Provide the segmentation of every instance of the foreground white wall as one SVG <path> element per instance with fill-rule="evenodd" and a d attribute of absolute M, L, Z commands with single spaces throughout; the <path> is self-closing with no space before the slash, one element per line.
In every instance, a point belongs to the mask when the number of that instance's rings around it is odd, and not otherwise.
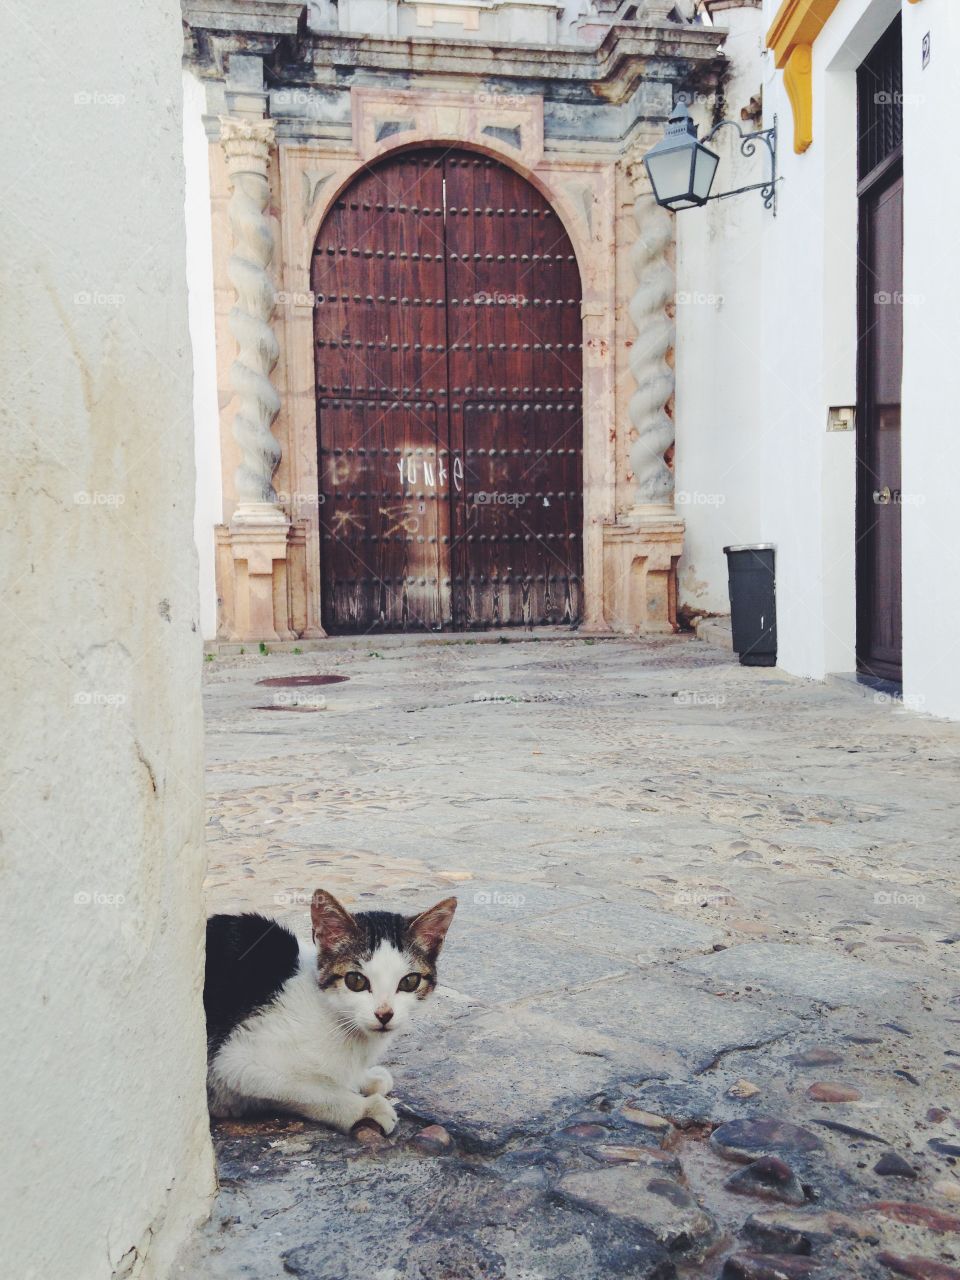
<path fill-rule="evenodd" d="M 200 644 L 192 521 L 194 474 L 190 351 L 185 284 L 179 6 L 175 0 L 88 0 L 83 6 L 33 5 L 8 25 L 8 91 L 18 110 L 4 134 L 2 164 L 10 182 L 1 217 L 4 304 L 0 312 L 0 379 L 5 457 L 0 599 L 7 645 L 2 714 L 4 753 L 0 879 L 5 950 L 0 1085 L 4 1103 L 4 1274 L 22 1280 L 163 1278 L 189 1226 L 205 1211 L 213 1181 L 204 1092 L 204 1041 L 200 998 L 202 917 Z"/>

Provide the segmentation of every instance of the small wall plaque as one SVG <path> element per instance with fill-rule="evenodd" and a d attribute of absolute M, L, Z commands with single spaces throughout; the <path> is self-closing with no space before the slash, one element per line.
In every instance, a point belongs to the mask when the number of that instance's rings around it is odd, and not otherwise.
<path fill-rule="evenodd" d="M 855 408 L 850 406 L 831 406 L 828 411 L 827 432 L 849 432 L 855 430 Z"/>

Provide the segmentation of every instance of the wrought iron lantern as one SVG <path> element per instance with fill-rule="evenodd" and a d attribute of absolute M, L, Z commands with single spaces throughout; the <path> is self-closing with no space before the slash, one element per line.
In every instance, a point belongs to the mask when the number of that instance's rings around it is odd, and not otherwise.
<path fill-rule="evenodd" d="M 674 109 L 663 137 L 643 158 L 657 204 L 675 211 L 704 205 L 709 200 L 721 199 L 759 188 L 766 208 L 776 211 L 777 157 L 777 127 L 775 118 L 773 128 L 747 133 L 733 120 L 722 120 L 702 140 L 698 139 L 696 126 L 685 103 L 681 100 Z M 754 156 L 759 142 L 767 146 L 771 162 L 771 174 L 767 181 L 715 194 L 711 192 L 719 161 L 719 155 L 706 146 L 724 126 L 735 128 L 739 134 L 741 154 L 746 157 Z"/>

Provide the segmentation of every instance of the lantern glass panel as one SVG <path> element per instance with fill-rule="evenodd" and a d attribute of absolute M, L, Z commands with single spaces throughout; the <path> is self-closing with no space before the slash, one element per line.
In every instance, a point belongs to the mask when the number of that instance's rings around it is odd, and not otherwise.
<path fill-rule="evenodd" d="M 696 145 L 685 144 L 669 150 L 650 152 L 646 161 L 648 170 L 656 197 L 660 202 L 671 203 L 678 198 L 687 197 L 690 190 L 693 153 Z"/>
<path fill-rule="evenodd" d="M 702 203 L 706 201 L 709 195 L 720 157 L 702 145 L 698 144 L 694 170 L 692 191 L 698 203 Z"/>

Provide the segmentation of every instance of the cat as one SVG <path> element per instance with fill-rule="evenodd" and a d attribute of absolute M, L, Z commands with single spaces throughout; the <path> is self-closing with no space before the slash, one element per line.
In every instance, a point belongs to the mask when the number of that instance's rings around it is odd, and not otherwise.
<path fill-rule="evenodd" d="M 387 1097 L 394 1087 L 391 1073 L 377 1064 L 416 1009 L 436 987 L 436 962 L 458 903 L 452 896 L 414 917 L 380 911 L 350 913 L 330 893 L 317 888 L 311 900 L 312 943 L 303 942 L 282 925 L 259 914 L 215 915 L 208 920 L 204 1005 L 207 1021 L 209 1110 L 214 1117 L 235 1117 L 270 1109 L 296 1114 L 348 1134 L 360 1121 L 373 1121 L 388 1135 L 398 1124 L 394 1105 Z"/>

